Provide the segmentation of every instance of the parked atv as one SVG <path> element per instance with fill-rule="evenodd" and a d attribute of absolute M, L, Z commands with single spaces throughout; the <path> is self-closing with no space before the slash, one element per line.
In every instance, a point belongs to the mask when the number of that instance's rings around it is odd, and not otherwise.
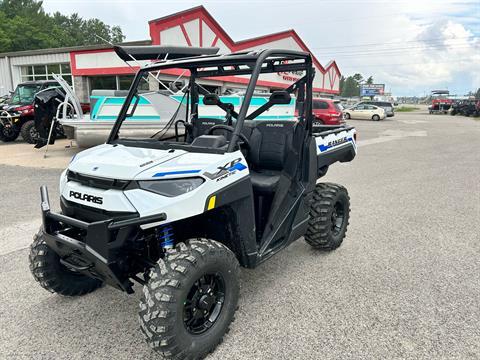
<path fill-rule="evenodd" d="M 33 103 L 35 94 L 44 89 L 51 87 L 60 86 L 56 81 L 48 80 L 44 81 L 30 81 L 19 84 L 13 93 L 7 105 L 0 112 L 0 140 L 6 142 L 15 141 L 20 134 L 24 140 L 31 144 L 36 143 L 38 136 L 34 122 L 34 108 Z"/>
<path fill-rule="evenodd" d="M 302 236 L 313 249 L 328 251 L 338 248 L 343 243 L 349 220 L 350 202 L 347 190 L 341 185 L 317 182 L 335 162 L 350 162 L 356 155 L 355 129 L 346 125 L 330 126 L 323 131 L 312 132 L 312 84 L 314 73 L 311 55 L 305 52 L 273 49 L 212 56 L 212 49 L 188 47 L 184 54 L 177 47 L 115 47 L 120 57 L 146 59 L 169 58 L 144 66 L 137 74 L 106 143 L 77 154 L 60 178 L 61 213 L 51 212 L 46 186 L 41 187 L 42 228 L 34 238 L 29 257 L 32 274 L 43 288 L 63 296 L 78 296 L 93 292 L 105 283 L 128 293 L 134 293 L 134 282 L 143 286 L 139 314 L 140 326 L 147 343 L 165 359 L 199 359 L 215 349 L 232 322 L 239 298 L 239 266 L 254 268 Z M 151 129 L 152 135 L 126 137 L 123 126 L 141 105 L 139 91 L 150 76 L 167 69 L 190 73 L 190 80 L 167 126 Z M 250 76 L 245 94 L 235 104 L 205 90 L 197 84 L 203 77 Z M 260 104 L 251 102 L 260 74 L 293 71 L 305 74 L 287 89 L 274 91 Z M 298 117 L 270 118 L 268 110 L 275 106 L 287 105 L 297 101 Z M 198 113 L 208 107 L 224 109 L 225 118 L 202 116 Z M 154 96 L 154 91 L 141 97 Z"/>

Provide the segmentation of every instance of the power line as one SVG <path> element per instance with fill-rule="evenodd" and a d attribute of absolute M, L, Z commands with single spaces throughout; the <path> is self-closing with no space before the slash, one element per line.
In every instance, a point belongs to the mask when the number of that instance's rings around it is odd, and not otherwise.
<path fill-rule="evenodd" d="M 398 53 L 402 53 L 406 51 L 410 51 L 414 52 L 420 50 L 441 50 L 444 46 L 431 46 L 429 47 L 412 47 L 404 48 L 388 49 L 372 51 L 351 52 L 335 53 L 329 53 L 328 56 L 338 58 L 357 56 L 363 56 L 394 55 Z M 452 46 L 444 47 L 447 49 L 466 49 L 472 47 L 469 45 L 455 45 L 457 46 Z"/>
<path fill-rule="evenodd" d="M 329 49 L 335 49 L 337 48 L 342 49 L 348 47 L 361 47 L 380 46 L 384 46 L 388 45 L 395 44 L 414 43 L 419 42 L 419 43 L 428 41 L 431 42 L 458 40 L 463 40 L 471 38 L 475 40 L 475 36 L 471 36 L 461 37 L 457 37 L 453 39 L 447 39 L 439 37 L 437 38 L 433 38 L 418 40 L 410 40 L 390 42 L 386 41 L 380 43 L 376 43 L 345 45 L 338 46 L 322 47 L 310 47 L 310 49 L 320 50 Z"/>
<path fill-rule="evenodd" d="M 419 63 L 418 62 L 408 63 L 398 63 L 394 64 L 383 62 L 384 63 L 374 64 L 362 65 L 340 66 L 340 68 L 355 68 L 355 69 L 367 67 L 392 66 L 414 65 L 419 65 Z M 463 61 L 466 61 L 476 59 L 475 57 L 468 57 L 464 58 L 460 59 L 462 60 L 450 61 L 434 61 L 435 64 L 444 63 L 448 63 L 455 64 L 457 65 Z"/>

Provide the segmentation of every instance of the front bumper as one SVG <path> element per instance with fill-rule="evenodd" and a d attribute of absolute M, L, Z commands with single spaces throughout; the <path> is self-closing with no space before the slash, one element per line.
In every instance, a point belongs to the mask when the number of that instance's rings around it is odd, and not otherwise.
<path fill-rule="evenodd" d="M 16 113 L 12 113 L 12 114 L 6 111 L 2 111 L 1 113 L 0 111 L 0 124 L 4 126 L 12 126 L 17 123 L 20 119 L 20 114 Z"/>
<path fill-rule="evenodd" d="M 167 216 L 163 213 L 150 216 L 119 220 L 107 219 L 90 223 L 60 214 L 52 212 L 50 207 L 47 187 L 43 185 L 40 189 L 43 230 L 43 235 L 47 245 L 57 253 L 64 265 L 76 271 L 101 280 L 119 289 L 129 293 L 133 292 L 129 276 L 128 266 L 123 252 L 125 243 L 134 232 L 142 225 L 166 220 Z"/>

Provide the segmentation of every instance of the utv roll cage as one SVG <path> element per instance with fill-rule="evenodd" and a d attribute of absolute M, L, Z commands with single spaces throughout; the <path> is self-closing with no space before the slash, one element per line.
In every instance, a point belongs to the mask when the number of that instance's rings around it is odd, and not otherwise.
<path fill-rule="evenodd" d="M 118 139 L 119 130 L 128 113 L 133 99 L 138 95 L 137 88 L 145 73 L 170 69 L 182 69 L 187 72 L 190 78 L 186 91 L 188 108 L 185 121 L 194 122 L 198 120 L 198 111 L 199 93 L 209 96 L 197 85 L 196 80 L 200 78 L 211 78 L 228 76 L 251 75 L 245 93 L 238 115 L 232 108 L 229 113 L 236 121 L 233 132 L 226 151 L 233 152 L 240 137 L 241 132 L 245 119 L 252 120 L 276 104 L 283 104 L 290 99 L 290 94 L 296 92 L 299 122 L 311 135 L 312 129 L 312 113 L 311 109 L 312 89 L 312 81 L 314 74 L 311 55 L 306 52 L 299 51 L 270 49 L 219 55 L 206 55 L 219 50 L 206 48 L 195 48 L 187 53 L 183 50 L 183 55 L 174 53 L 175 48 L 157 46 L 146 49 L 142 47 L 115 47 L 115 51 L 123 59 L 127 61 L 132 59 L 136 60 L 135 56 L 141 59 L 164 59 L 145 66 L 136 74 L 124 103 L 107 141 L 110 145 Z M 274 91 L 267 102 L 251 114 L 247 113 L 259 76 L 268 73 L 288 72 L 290 71 L 305 71 L 305 75 L 287 88 L 280 91 Z M 214 104 L 215 98 L 210 96 L 211 104 Z M 183 57 L 188 55 L 198 55 L 191 57 Z M 189 111 L 191 119 L 187 119 Z M 217 100 L 216 105 L 222 106 Z"/>

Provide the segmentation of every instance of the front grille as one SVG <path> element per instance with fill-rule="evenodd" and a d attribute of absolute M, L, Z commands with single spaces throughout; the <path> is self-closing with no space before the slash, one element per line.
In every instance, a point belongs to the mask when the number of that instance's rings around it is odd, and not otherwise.
<path fill-rule="evenodd" d="M 62 195 L 60 203 L 63 214 L 70 217 L 87 222 L 91 222 L 100 221 L 111 219 L 118 221 L 137 217 L 140 215 L 136 212 L 118 212 L 108 211 L 80 204 L 66 200 Z"/>
<path fill-rule="evenodd" d="M 97 177 L 81 174 L 68 170 L 67 173 L 67 177 L 68 181 L 74 181 L 86 186 L 108 190 L 110 189 L 121 190 L 126 188 L 130 182 L 129 180 L 123 180 Z"/>

